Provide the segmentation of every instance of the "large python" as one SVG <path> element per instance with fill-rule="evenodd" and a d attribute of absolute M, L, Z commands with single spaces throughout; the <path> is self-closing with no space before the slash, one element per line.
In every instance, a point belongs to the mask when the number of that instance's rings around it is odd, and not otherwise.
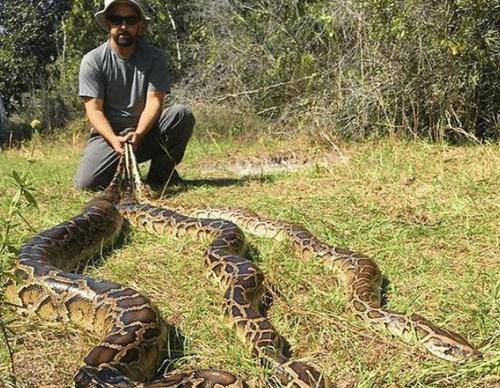
<path fill-rule="evenodd" d="M 69 321 L 103 336 L 101 342 L 90 350 L 74 379 L 76 387 L 223 387 L 240 388 L 246 386 L 244 382 L 230 373 L 211 369 L 188 372 L 172 372 L 152 381 L 143 383 L 154 375 L 165 353 L 167 326 L 157 310 L 147 297 L 130 288 L 105 280 L 96 280 L 86 276 L 70 272 L 83 264 L 86 259 L 114 241 L 120 233 L 124 220 L 115 207 L 119 197 L 123 162 L 109 187 L 101 194 L 92 199 L 86 206 L 82 213 L 69 220 L 36 235 L 22 247 L 15 266 L 14 277 L 7 281 L 5 292 L 7 302 L 16 306 L 21 313 L 34 314 L 45 320 L 58 320 Z"/>
<path fill-rule="evenodd" d="M 193 234 L 198 237 L 211 237 L 212 241 L 207 249 L 204 263 L 208 276 L 215 279 L 224 289 L 224 312 L 231 320 L 243 342 L 248 345 L 252 353 L 261 359 L 262 363 L 271 369 L 271 383 L 279 386 L 303 388 L 310 387 L 324 388 L 330 386 L 330 382 L 311 364 L 290 359 L 285 341 L 261 311 L 262 298 L 265 293 L 264 275 L 255 263 L 245 257 L 246 245 L 244 237 L 240 229 L 232 222 L 220 219 L 198 218 L 189 217 L 168 209 L 164 209 L 130 200 L 117 205 L 118 210 L 132 224 L 157 234 L 168 233 L 178 236 Z"/>
<path fill-rule="evenodd" d="M 203 218 L 192 218 L 168 209 L 164 209 L 137 202 L 135 198 L 135 192 L 141 186 L 134 156 L 130 146 L 126 146 L 126 160 L 128 176 L 127 196 L 116 206 L 120 213 L 132 224 L 158 234 L 169 233 L 178 236 L 193 234 L 197 237 L 208 237 L 212 240 L 206 252 L 204 263 L 208 276 L 216 280 L 224 290 L 224 312 L 231 320 L 239 335 L 254 355 L 258 356 L 264 365 L 271 369 L 272 376 L 268 382 L 282 387 L 313 388 L 326 388 L 332 384 L 311 364 L 291 359 L 287 342 L 276 330 L 264 314 L 263 296 L 266 292 L 263 273 L 258 266 L 246 257 L 247 245 L 242 231 L 232 222 L 221 219 Z"/>
<path fill-rule="evenodd" d="M 194 217 L 200 217 L 221 218 L 233 221 L 245 230 L 258 236 L 276 239 L 286 239 L 291 241 L 300 258 L 313 257 L 319 259 L 338 273 L 341 283 L 345 286 L 348 306 L 351 311 L 359 318 L 375 329 L 399 338 L 406 342 L 419 344 L 430 353 L 439 358 L 454 362 L 462 362 L 468 359 L 475 359 L 481 357 L 481 353 L 462 336 L 450 330 L 440 328 L 423 317 L 418 315 L 407 316 L 381 307 L 381 287 L 382 279 L 381 272 L 375 261 L 361 254 L 347 250 L 331 246 L 322 242 L 303 226 L 292 223 L 267 219 L 247 210 L 226 208 L 181 208 L 176 209 Z"/>

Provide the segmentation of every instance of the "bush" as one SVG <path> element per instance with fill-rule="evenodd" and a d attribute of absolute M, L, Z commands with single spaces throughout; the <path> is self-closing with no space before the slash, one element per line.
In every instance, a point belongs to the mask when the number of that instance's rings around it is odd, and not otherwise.
<path fill-rule="evenodd" d="M 342 2 L 294 0 L 286 2 L 263 0 L 168 1 L 150 0 L 151 14 L 154 18 L 148 32 L 149 38 L 168 52 L 170 72 L 175 83 L 175 99 L 186 102 L 230 106 L 234 115 L 249 114 L 258 116 L 263 120 L 281 123 L 287 127 L 325 130 L 353 138 L 394 133 L 410 136 L 425 136 L 436 140 L 498 138 L 500 133 L 499 99 L 500 35 L 496 16 L 500 10 L 500 3 L 483 0 L 461 0 L 444 2 L 380 0 L 354 0 Z M 57 60 L 44 68 L 49 75 L 45 95 L 59 95 L 66 108 L 65 116 L 83 112 L 77 95 L 77 75 L 81 56 L 107 38 L 93 21 L 93 14 L 102 7 L 102 0 L 75 0 L 64 17 L 58 35 L 63 42 Z"/>
<path fill-rule="evenodd" d="M 199 3 L 198 14 L 203 16 L 204 23 L 190 37 L 189 46 L 196 48 L 196 61 L 190 69 L 184 94 L 199 99 L 229 102 L 239 109 L 252 111 L 264 117 L 285 119 L 293 122 L 302 121 L 352 137 L 398 132 L 414 136 L 428 136 L 434 139 L 453 138 L 498 137 L 500 133 L 498 112 L 499 88 L 499 34 L 494 15 L 500 8 L 486 1 L 436 2 L 413 0 L 402 3 L 398 1 L 368 0 L 334 3 L 324 1 L 308 2 L 304 1 L 276 2 L 258 0 L 249 2 L 220 1 L 211 7 L 204 1 Z"/>
<path fill-rule="evenodd" d="M 62 16 L 70 7 L 71 2 L 64 0 L 35 1 L 31 0 L 0 1 L 0 90 L 10 111 L 10 104 L 17 102 L 22 93 L 45 87 L 46 74 L 46 66 L 54 62 L 61 50 L 62 40 L 59 34 L 59 27 Z"/>
<path fill-rule="evenodd" d="M 6 145 L 10 147 L 14 145 L 18 144 L 24 140 L 30 140 L 33 135 L 33 130 L 29 123 L 26 122 L 21 118 L 17 116 L 10 120 L 9 121 L 4 133 L 3 139 L 0 139 L 0 145 Z"/>

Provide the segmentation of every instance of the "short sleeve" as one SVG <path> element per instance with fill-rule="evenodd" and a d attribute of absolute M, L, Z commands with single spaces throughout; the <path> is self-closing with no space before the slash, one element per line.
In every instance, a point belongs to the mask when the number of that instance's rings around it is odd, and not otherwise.
<path fill-rule="evenodd" d="M 79 97 L 88 97 L 93 98 L 104 99 L 105 94 L 104 89 L 104 81 L 103 83 L 101 72 L 95 60 L 93 60 L 91 56 L 88 54 L 83 57 L 80 67 L 79 78 Z"/>
<path fill-rule="evenodd" d="M 167 64 L 165 56 L 162 52 L 158 51 L 155 57 L 153 62 L 152 69 L 148 77 L 148 91 L 160 91 L 168 93 L 170 92 L 170 86 L 168 72 Z"/>

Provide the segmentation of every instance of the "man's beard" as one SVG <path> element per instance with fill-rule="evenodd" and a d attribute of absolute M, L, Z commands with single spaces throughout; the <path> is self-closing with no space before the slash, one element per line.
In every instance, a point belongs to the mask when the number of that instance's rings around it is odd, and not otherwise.
<path fill-rule="evenodd" d="M 119 46 L 124 47 L 129 47 L 133 46 L 136 40 L 136 38 L 126 32 L 121 32 L 123 33 L 118 33 L 114 38 L 115 43 Z"/>

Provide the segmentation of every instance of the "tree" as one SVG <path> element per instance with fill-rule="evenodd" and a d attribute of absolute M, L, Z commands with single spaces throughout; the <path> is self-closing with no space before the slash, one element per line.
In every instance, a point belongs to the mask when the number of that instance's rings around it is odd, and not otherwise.
<path fill-rule="evenodd" d="M 15 100 L 19 100 L 21 93 L 37 88 L 43 87 L 46 74 L 46 66 L 55 61 L 62 48 L 60 32 L 60 22 L 65 12 L 70 9 L 72 3 L 68 0 L 7 0 L 0 2 L 0 92 L 4 97 L 7 107 Z"/>
<path fill-rule="evenodd" d="M 0 149 L 1 147 L 1 143 L 3 138 L 7 123 L 6 113 L 2 102 L 2 100 L 0 97 Z"/>

